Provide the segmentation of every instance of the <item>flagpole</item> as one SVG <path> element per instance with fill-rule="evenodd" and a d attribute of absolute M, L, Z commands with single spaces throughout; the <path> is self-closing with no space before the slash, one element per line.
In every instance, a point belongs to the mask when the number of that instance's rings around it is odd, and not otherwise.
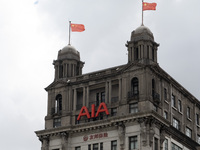
<path fill-rule="evenodd" d="M 70 45 L 70 41 L 71 31 L 71 21 L 69 21 L 69 41 L 68 45 Z"/>
<path fill-rule="evenodd" d="M 143 0 L 142 1 L 142 27 L 144 25 L 143 22 Z"/>

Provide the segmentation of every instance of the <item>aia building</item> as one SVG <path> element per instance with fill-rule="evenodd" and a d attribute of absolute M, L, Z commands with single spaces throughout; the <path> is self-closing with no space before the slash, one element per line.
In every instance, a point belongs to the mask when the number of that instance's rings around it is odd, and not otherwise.
<path fill-rule="evenodd" d="M 45 88 L 48 94 L 48 101 L 47 114 L 45 117 L 45 129 L 35 132 L 42 144 L 41 149 L 44 150 L 198 150 L 200 142 L 200 123 L 199 119 L 200 111 L 200 102 L 189 92 L 159 66 L 157 59 L 157 54 L 159 45 L 154 40 L 153 34 L 150 29 L 144 26 L 140 26 L 131 33 L 131 38 L 126 44 L 128 52 L 128 63 L 123 65 L 85 74 L 82 74 L 82 69 L 84 65 L 80 58 L 80 54 L 74 47 L 68 45 L 59 51 L 57 59 L 53 61 L 55 72 L 55 79 L 49 86 Z"/>

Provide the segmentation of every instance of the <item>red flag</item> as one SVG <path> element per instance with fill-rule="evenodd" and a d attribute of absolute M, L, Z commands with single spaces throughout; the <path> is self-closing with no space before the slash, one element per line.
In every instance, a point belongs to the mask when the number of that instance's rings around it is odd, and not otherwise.
<path fill-rule="evenodd" d="M 80 32 L 85 31 L 85 28 L 83 24 L 75 24 L 71 23 L 71 28 L 72 32 Z"/>
<path fill-rule="evenodd" d="M 143 11 L 148 10 L 156 10 L 157 3 L 151 3 L 143 2 Z"/>

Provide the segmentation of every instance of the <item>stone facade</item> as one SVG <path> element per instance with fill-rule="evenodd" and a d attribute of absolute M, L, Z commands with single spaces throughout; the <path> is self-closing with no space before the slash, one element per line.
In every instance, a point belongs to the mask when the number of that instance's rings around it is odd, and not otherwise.
<path fill-rule="evenodd" d="M 65 47 L 59 51 L 57 60 L 54 61 L 55 71 L 55 80 L 45 89 L 48 93 L 48 107 L 47 114 L 45 118 L 45 130 L 36 131 L 36 133 L 42 143 L 42 150 L 165 150 L 177 149 L 190 150 L 197 150 L 200 142 L 200 124 L 199 120 L 200 110 L 200 102 L 175 80 L 160 67 L 157 62 L 157 53 L 159 44 L 154 41 L 153 33 L 146 26 L 141 26 L 131 33 L 131 39 L 127 42 L 126 46 L 128 50 L 128 62 L 127 64 L 111 68 L 82 75 L 82 69 L 84 64 L 80 59 L 80 55 L 78 51 L 70 45 Z M 93 109 L 98 112 L 98 106 L 104 102 L 109 112 L 109 116 L 103 111 L 96 117 L 89 118 L 85 115 L 78 120 L 77 119 L 82 107 L 86 106 L 89 116 L 92 116 Z M 95 105 L 94 109 L 91 105 Z"/>

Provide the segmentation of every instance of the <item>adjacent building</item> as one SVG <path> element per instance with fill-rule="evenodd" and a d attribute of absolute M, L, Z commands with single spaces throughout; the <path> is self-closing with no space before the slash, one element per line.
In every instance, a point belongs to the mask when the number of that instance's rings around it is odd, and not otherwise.
<path fill-rule="evenodd" d="M 200 102 L 189 92 L 160 67 L 157 61 L 157 55 L 159 44 L 155 42 L 153 34 L 150 29 L 144 26 L 140 26 L 131 33 L 131 38 L 126 44 L 128 52 L 128 63 L 122 65 L 86 74 L 82 74 L 82 69 L 84 65 L 80 58 L 80 53 L 72 46 L 68 45 L 59 51 L 57 59 L 53 61 L 55 72 L 55 80 L 45 89 L 48 94 L 48 99 L 47 114 L 45 118 L 45 129 L 35 132 L 42 144 L 42 150 L 198 150 L 200 142 L 200 123 L 199 119 L 200 111 Z"/>

